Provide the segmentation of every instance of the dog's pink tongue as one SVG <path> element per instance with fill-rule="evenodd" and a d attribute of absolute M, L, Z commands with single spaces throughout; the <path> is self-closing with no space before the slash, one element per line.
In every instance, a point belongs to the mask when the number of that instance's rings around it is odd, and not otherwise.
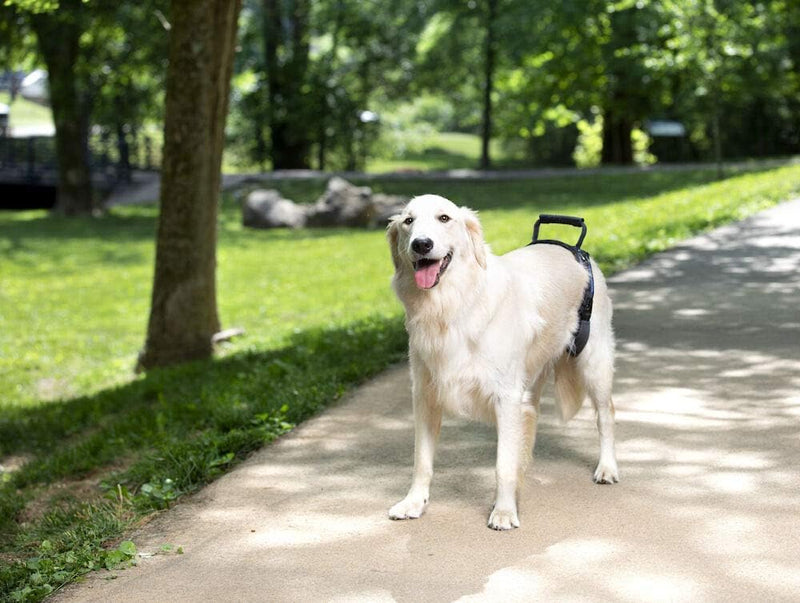
<path fill-rule="evenodd" d="M 418 287 L 424 289 L 429 289 L 435 285 L 441 262 L 436 262 L 436 263 L 421 267 L 414 272 L 415 280 Z"/>

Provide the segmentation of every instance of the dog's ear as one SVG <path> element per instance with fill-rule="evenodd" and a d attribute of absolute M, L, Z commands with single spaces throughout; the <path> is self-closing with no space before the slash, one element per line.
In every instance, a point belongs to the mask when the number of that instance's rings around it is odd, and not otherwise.
<path fill-rule="evenodd" d="M 466 207 L 462 207 L 465 225 L 469 236 L 475 259 L 480 266 L 485 269 L 487 267 L 486 246 L 483 237 L 482 228 L 478 219 L 476 212 Z"/>
<path fill-rule="evenodd" d="M 390 249 L 393 263 L 396 271 L 400 268 L 400 257 L 398 249 L 399 227 L 401 220 L 401 215 L 398 214 L 391 217 L 389 221 L 386 234 Z"/>

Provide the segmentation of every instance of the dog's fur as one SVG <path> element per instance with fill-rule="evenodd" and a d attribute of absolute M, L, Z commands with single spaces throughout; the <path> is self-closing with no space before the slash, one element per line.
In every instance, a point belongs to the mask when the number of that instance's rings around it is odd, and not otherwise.
<path fill-rule="evenodd" d="M 519 526 L 517 507 L 518 487 L 533 449 L 541 390 L 549 376 L 554 372 L 557 405 L 564 420 L 569 420 L 580 408 L 587 394 L 595 406 L 600 437 L 600 459 L 593 479 L 598 483 L 613 483 L 619 480 L 614 448 L 614 410 L 611 395 L 613 373 L 614 341 L 611 325 L 612 309 L 604 277 L 594 264 L 595 290 L 590 339 L 577 359 L 565 353 L 578 324 L 578 308 L 589 276 L 569 251 L 554 245 L 531 245 L 499 257 L 492 254 L 485 243 L 476 213 L 433 194 L 414 198 L 401 213 L 390 220 L 387 235 L 395 268 L 392 284 L 406 311 L 415 423 L 415 458 L 412 484 L 407 496 L 388 511 L 391 519 L 419 518 L 428 504 L 434 453 L 444 411 L 497 424 L 496 499 L 487 524 L 493 529 L 504 530 Z M 428 271 L 427 277 L 415 273 L 416 266 Z"/>

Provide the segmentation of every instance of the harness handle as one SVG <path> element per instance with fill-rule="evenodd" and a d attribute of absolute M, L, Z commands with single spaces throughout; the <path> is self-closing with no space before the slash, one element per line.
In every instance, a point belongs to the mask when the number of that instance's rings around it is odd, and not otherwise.
<path fill-rule="evenodd" d="M 577 228 L 581 228 L 581 234 L 575 246 L 579 250 L 586 234 L 587 228 L 584 219 L 580 217 L 546 214 L 540 214 L 539 218 L 535 223 L 533 232 L 532 243 L 536 243 L 538 239 L 540 224 L 558 224 L 572 226 Z"/>

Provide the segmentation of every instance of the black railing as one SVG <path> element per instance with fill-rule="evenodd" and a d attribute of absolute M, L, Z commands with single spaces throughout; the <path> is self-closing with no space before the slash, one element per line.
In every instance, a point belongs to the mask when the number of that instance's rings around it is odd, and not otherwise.
<path fill-rule="evenodd" d="M 0 136 L 0 209 L 49 208 L 54 205 L 58 178 L 58 164 L 54 138 L 42 136 L 18 137 Z M 155 146 L 149 137 L 141 137 L 138 144 L 125 143 L 124 149 L 120 144 L 117 137 L 113 137 L 101 129 L 89 137 L 89 155 L 93 186 L 101 198 L 117 185 L 129 182 L 133 170 L 151 170 L 156 168 Z"/>
<path fill-rule="evenodd" d="M 45 182 L 54 184 L 57 180 L 57 164 L 53 137 L 31 137 L 21 138 L 1 137 L 0 142 L 0 181 L 7 182 L 36 184 Z"/>

